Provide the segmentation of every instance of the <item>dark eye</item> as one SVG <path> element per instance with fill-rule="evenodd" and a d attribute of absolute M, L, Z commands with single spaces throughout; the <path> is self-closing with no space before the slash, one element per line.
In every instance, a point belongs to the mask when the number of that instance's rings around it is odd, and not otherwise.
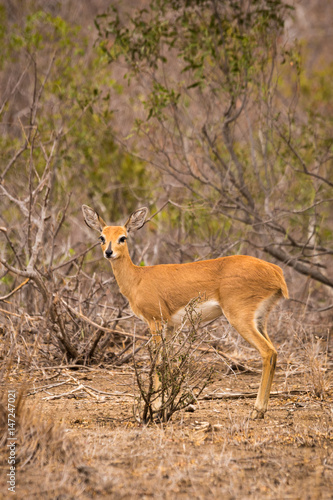
<path fill-rule="evenodd" d="M 124 243 L 125 242 L 127 238 L 124 236 L 123 236 L 119 238 L 118 243 Z"/>
<path fill-rule="evenodd" d="M 105 245 L 105 240 L 104 236 L 100 236 L 99 239 L 103 245 L 104 243 Z"/>

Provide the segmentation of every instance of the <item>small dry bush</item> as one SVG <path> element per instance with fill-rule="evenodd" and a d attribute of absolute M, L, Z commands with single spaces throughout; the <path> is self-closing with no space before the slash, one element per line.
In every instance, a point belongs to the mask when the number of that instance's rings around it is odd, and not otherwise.
<path fill-rule="evenodd" d="M 185 408 L 194 403 L 211 380 L 212 370 L 207 364 L 201 362 L 204 350 L 200 347 L 207 337 L 207 332 L 200 330 L 201 316 L 196 309 L 202 298 L 198 297 L 190 301 L 185 308 L 185 314 L 181 326 L 171 334 L 167 332 L 167 325 L 158 333 L 161 339 L 160 343 L 157 345 L 152 342 L 147 344 L 150 363 L 148 369 L 139 369 L 135 362 L 136 379 L 138 384 L 140 395 L 135 406 L 135 412 L 139 414 L 139 420 L 145 423 L 151 422 L 156 418 L 164 422 L 169 421 L 174 413 Z M 156 376 L 160 382 L 156 388 Z"/>

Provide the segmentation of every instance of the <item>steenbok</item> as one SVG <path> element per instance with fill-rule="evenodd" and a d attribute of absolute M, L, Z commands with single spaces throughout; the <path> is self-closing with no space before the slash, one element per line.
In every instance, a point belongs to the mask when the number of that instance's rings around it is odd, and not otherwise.
<path fill-rule="evenodd" d="M 266 412 L 276 364 L 277 353 L 267 333 L 267 318 L 274 305 L 281 297 L 288 298 L 288 291 L 281 268 L 275 265 L 253 257 L 242 255 L 227 256 L 215 259 L 181 264 L 163 264 L 151 266 L 135 266 L 130 257 L 127 244 L 128 234 L 141 228 L 144 224 L 148 212 L 148 208 L 140 208 L 131 215 L 123 226 L 107 226 L 97 212 L 83 204 L 82 209 L 86 224 L 98 232 L 104 257 L 109 260 L 121 292 L 127 298 L 134 313 L 148 324 L 154 339 L 158 342 L 162 323 L 166 322 L 171 327 L 179 325 L 185 313 L 185 307 L 193 299 L 199 297 L 198 311 L 201 315 L 202 320 L 212 320 L 223 314 L 240 335 L 259 351 L 262 358 L 263 368 L 261 381 L 252 418 L 262 418 Z"/>

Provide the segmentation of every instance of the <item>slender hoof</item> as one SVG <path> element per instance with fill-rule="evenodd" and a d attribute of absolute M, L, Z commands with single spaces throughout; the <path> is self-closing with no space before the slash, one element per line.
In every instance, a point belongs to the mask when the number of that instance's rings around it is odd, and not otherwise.
<path fill-rule="evenodd" d="M 167 411 L 164 409 L 160 409 L 157 411 L 153 411 L 154 415 L 154 422 L 156 423 L 167 422 Z"/>
<path fill-rule="evenodd" d="M 251 419 L 253 420 L 260 419 L 264 419 L 265 411 L 261 410 L 261 411 L 255 408 L 254 409 L 251 415 Z"/>
<path fill-rule="evenodd" d="M 158 397 L 152 402 L 151 407 L 154 417 L 154 421 L 157 422 L 165 422 L 167 419 L 167 412 L 165 408 L 163 408 L 162 403 L 162 398 Z"/>
<path fill-rule="evenodd" d="M 195 412 L 197 408 L 195 405 L 191 404 L 190 404 L 185 408 L 185 412 Z"/>

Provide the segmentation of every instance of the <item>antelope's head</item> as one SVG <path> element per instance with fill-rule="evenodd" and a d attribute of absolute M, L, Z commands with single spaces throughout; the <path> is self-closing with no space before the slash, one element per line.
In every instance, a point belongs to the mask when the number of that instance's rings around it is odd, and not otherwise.
<path fill-rule="evenodd" d="M 128 252 L 126 240 L 129 233 L 140 228 L 144 225 L 148 210 L 148 209 L 144 207 L 137 210 L 131 214 L 124 226 L 108 226 L 95 210 L 86 205 L 82 205 L 82 209 L 85 222 L 90 228 L 98 231 L 100 235 L 99 237 L 104 257 L 109 260 L 115 260 L 121 257 Z"/>

